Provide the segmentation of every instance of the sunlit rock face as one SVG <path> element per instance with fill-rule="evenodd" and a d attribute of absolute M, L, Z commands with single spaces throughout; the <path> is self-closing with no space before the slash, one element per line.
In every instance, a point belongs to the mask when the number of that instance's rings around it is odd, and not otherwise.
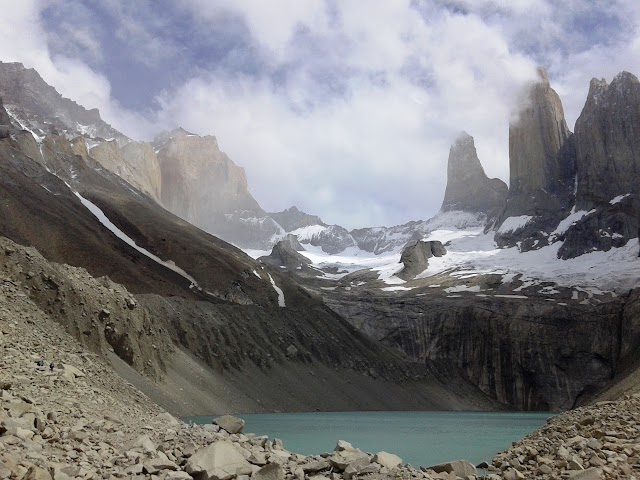
<path fill-rule="evenodd" d="M 463 131 L 450 149 L 447 171 L 447 184 L 441 210 L 442 212 L 451 211 L 461 211 L 485 214 L 488 217 L 494 217 L 503 208 L 508 188 L 504 182 L 498 179 L 488 179 L 477 155 L 473 137 Z"/>
<path fill-rule="evenodd" d="M 506 205 L 496 224 L 496 240 L 499 246 L 513 246 L 517 244 L 524 251 L 548 245 L 548 233 L 572 208 L 575 183 L 575 146 L 574 139 L 566 124 L 562 104 L 556 92 L 551 88 L 547 74 L 543 68 L 539 68 L 537 81 L 529 87 L 523 100 L 525 104 L 509 129 L 510 182 Z M 516 229 L 509 229 L 509 218 L 529 219 L 525 222 L 519 222 Z"/>
<path fill-rule="evenodd" d="M 132 185 L 156 200 L 159 200 L 159 194 L 160 174 L 156 159 L 154 158 L 155 154 L 150 146 L 144 147 L 143 144 L 134 144 L 126 150 L 127 154 L 118 145 L 116 141 L 101 142 L 90 150 L 89 155 L 99 162 L 103 167 L 118 175 Z M 143 154 L 147 151 L 147 157 Z"/>
<path fill-rule="evenodd" d="M 159 136 L 154 140 L 153 145 L 158 157 L 162 180 L 161 189 L 161 202 L 167 209 L 184 219 L 208 231 L 215 233 L 223 221 L 224 215 L 239 211 L 249 211 L 255 213 L 254 217 L 259 217 L 265 214 L 248 190 L 244 169 L 234 164 L 228 156 L 219 149 L 215 136 L 206 136 L 202 137 L 189 133 L 181 128 Z"/>
<path fill-rule="evenodd" d="M 122 147 L 121 152 L 122 156 L 131 168 L 137 173 L 140 183 L 144 186 L 144 190 L 148 192 L 152 197 L 158 201 L 161 199 L 161 171 L 157 156 L 153 148 L 149 143 L 141 142 L 132 142 Z"/>

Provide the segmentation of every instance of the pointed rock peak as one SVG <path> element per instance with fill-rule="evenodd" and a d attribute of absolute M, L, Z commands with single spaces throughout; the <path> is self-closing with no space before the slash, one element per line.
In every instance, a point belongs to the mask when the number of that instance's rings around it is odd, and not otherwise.
<path fill-rule="evenodd" d="M 618 84 L 633 83 L 639 83 L 639 81 L 637 77 L 631 73 L 627 71 L 623 71 L 619 73 L 618 73 L 612 82 L 612 85 Z"/>
<path fill-rule="evenodd" d="M 548 75 L 546 68 L 542 66 L 538 66 L 537 68 L 537 72 L 538 78 L 539 79 L 538 83 L 542 83 L 543 85 L 548 86 L 550 87 L 550 83 Z"/>
<path fill-rule="evenodd" d="M 461 211 L 477 213 L 483 213 L 490 217 L 494 215 L 501 208 L 507 194 L 507 186 L 502 181 L 495 179 L 491 180 L 487 177 L 478 157 L 473 137 L 465 132 L 461 132 L 451 147 L 448 160 L 447 173 L 447 184 L 444 199 L 440 211 Z"/>

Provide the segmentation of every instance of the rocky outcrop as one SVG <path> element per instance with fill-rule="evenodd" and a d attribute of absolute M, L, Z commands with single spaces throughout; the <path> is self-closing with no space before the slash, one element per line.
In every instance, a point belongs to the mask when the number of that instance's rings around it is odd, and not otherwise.
<path fill-rule="evenodd" d="M 324 252 L 331 254 L 336 254 L 342 252 L 347 248 L 356 246 L 357 244 L 349 232 L 344 228 L 338 225 L 331 225 L 313 234 L 307 239 L 301 240 L 302 243 L 308 243 L 312 245 L 321 247 Z"/>
<path fill-rule="evenodd" d="M 308 269 L 312 262 L 306 257 L 298 252 L 304 249 L 294 235 L 288 235 L 286 238 L 280 241 L 274 246 L 270 255 L 258 258 L 258 261 L 277 267 L 282 267 L 295 272 L 298 270 Z"/>
<path fill-rule="evenodd" d="M 592 79 L 587 100 L 576 125 L 575 132 L 577 164 L 576 210 L 593 211 L 570 228 L 559 254 L 561 258 L 572 258 L 593 250 L 606 250 L 626 244 L 629 239 L 638 237 L 640 225 L 640 200 L 637 187 L 640 183 L 640 83 L 635 76 L 627 72 L 622 72 L 616 76 L 609 86 L 605 80 Z"/>
<path fill-rule="evenodd" d="M 308 214 L 299 210 L 297 207 L 294 206 L 281 212 L 269 213 L 269 216 L 279 224 L 286 232 L 290 232 L 300 228 L 303 228 L 308 226 L 317 225 L 326 226 L 318 216 Z"/>
<path fill-rule="evenodd" d="M 67 331 L 79 340 L 84 347 L 106 358 L 108 352 L 112 351 L 137 370 L 157 379 L 164 373 L 164 360 L 173 349 L 166 332 L 144 308 L 140 307 L 134 297 L 123 286 L 112 283 L 106 276 L 95 280 L 85 270 L 48 262 L 33 248 L 26 248 L 0 236 L 0 273 L 3 277 L 18 280 L 31 292 L 30 299 Z"/>
<path fill-rule="evenodd" d="M 440 257 L 446 254 L 446 250 L 440 241 L 425 241 L 419 240 L 408 245 L 402 252 L 400 261 L 404 266 L 402 271 L 396 275 L 404 280 L 408 280 L 423 272 L 428 266 L 428 259 L 432 257 Z"/>
<path fill-rule="evenodd" d="M 448 160 L 447 175 L 447 184 L 444 198 L 441 208 L 441 212 L 452 211 L 461 211 L 485 214 L 489 218 L 495 217 L 504 206 L 508 189 L 507 185 L 501 180 L 488 178 L 478 158 L 473 137 L 463 131 L 451 147 Z"/>
<path fill-rule="evenodd" d="M 6 111 L 1 97 L 0 99 L 0 125 L 6 126 L 7 125 L 11 125 L 11 119 L 10 117 Z"/>
<path fill-rule="evenodd" d="M 530 87 L 524 100 L 524 106 L 520 111 L 517 119 L 510 125 L 509 136 L 510 182 L 506 205 L 495 224 L 496 232 L 495 238 L 499 246 L 513 246 L 519 243 L 523 251 L 548 245 L 548 234 L 570 210 L 573 204 L 573 191 L 575 184 L 575 147 L 572 135 L 566 124 L 562 104 L 556 92 L 551 88 L 547 74 L 543 68 L 538 68 L 539 80 Z M 529 220 L 516 229 L 502 228 L 509 218 L 522 218 L 527 216 Z"/>
<path fill-rule="evenodd" d="M 120 146 L 126 143 L 130 140 L 101 119 L 98 109 L 92 109 L 88 110 L 69 99 L 61 96 L 55 89 L 46 83 L 34 69 L 27 69 L 20 63 L 10 63 L 0 62 L 0 94 L 5 104 L 19 120 L 22 124 L 40 136 L 52 133 L 68 136 L 70 138 L 80 135 L 87 136 L 91 138 L 112 139 L 117 141 Z"/>

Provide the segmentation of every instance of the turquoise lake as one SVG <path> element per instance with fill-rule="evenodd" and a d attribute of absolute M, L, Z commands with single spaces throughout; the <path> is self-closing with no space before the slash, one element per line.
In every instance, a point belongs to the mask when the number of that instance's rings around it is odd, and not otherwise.
<path fill-rule="evenodd" d="M 349 441 L 356 448 L 372 453 L 382 450 L 399 455 L 405 463 L 409 463 L 415 467 L 431 465 L 454 459 L 466 459 L 475 464 L 490 460 L 497 453 L 511 446 L 512 442 L 519 440 L 546 423 L 551 413 L 493 412 L 350 412 L 328 413 L 316 413 L 256 414 L 238 415 L 247 422 L 243 431 L 282 439 L 287 450 L 298 453 L 309 455 L 332 451 L 338 439 Z M 183 420 L 202 424 L 211 422 L 213 417 L 191 417 Z"/>

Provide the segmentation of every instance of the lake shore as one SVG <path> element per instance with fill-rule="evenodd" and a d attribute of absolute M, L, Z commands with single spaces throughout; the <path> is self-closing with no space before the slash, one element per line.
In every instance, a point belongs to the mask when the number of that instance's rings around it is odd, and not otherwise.
<path fill-rule="evenodd" d="M 456 462 L 431 470 L 403 466 L 395 456 L 381 453 L 366 454 L 344 443 L 327 455 L 309 456 L 288 452 L 280 442 L 244 433 L 230 433 L 216 426 L 194 427 L 180 422 L 115 373 L 112 368 L 94 355 L 84 350 L 45 315 L 11 282 L 2 282 L 0 286 L 2 368 L 0 374 L 0 479 L 136 478 L 182 479 L 197 478 L 229 478 L 271 480 L 314 478 L 318 480 L 359 477 L 382 478 L 467 478 L 486 473 L 488 479 L 561 478 L 592 479 L 637 478 L 640 473 L 640 395 L 631 395 L 615 401 L 598 403 L 556 416 L 543 427 L 496 457 L 488 468 L 474 473 L 470 465 Z M 210 458 L 213 451 L 223 464 L 210 468 L 200 463 L 202 458 Z M 38 360 L 44 360 L 45 366 L 38 366 Z M 55 368 L 47 367 L 52 360 Z"/>

